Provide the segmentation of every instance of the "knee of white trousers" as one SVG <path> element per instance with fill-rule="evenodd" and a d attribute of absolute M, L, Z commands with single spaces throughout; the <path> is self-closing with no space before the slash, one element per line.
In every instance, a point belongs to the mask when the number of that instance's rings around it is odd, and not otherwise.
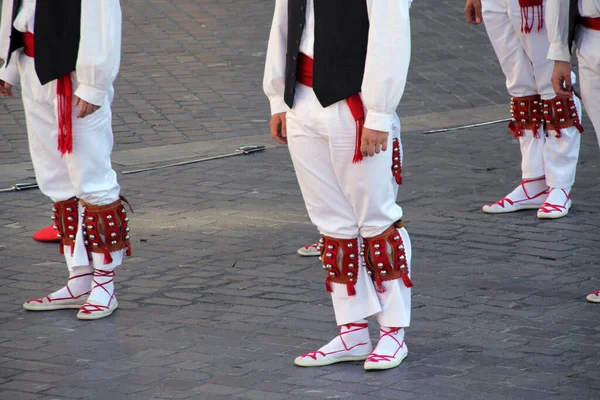
<path fill-rule="evenodd" d="M 381 312 L 381 308 L 377 294 L 371 278 L 368 274 L 365 267 L 359 265 L 358 272 L 359 272 L 357 281 L 355 285 L 355 290 L 356 294 L 352 296 L 348 295 L 346 285 L 333 283 L 331 296 L 337 325 L 342 325 L 354 322 L 358 320 L 363 319 Z"/>
<path fill-rule="evenodd" d="M 384 293 L 377 292 L 378 298 L 382 311 L 377 314 L 377 319 L 380 326 L 395 327 L 406 327 L 410 326 L 411 316 L 411 300 L 412 292 L 411 288 L 406 287 L 401 279 L 397 279 L 390 281 L 384 281 L 383 285 L 385 289 Z M 402 238 L 405 248 L 407 263 L 409 271 L 409 277 L 412 277 L 412 246 L 409 235 L 404 227 L 398 230 Z"/>
<path fill-rule="evenodd" d="M 519 138 L 520 149 L 522 158 L 521 165 L 523 179 L 530 179 L 542 177 L 545 173 L 544 160 L 544 148 L 545 138 L 543 130 L 540 129 L 537 138 L 531 130 L 524 130 L 524 135 Z"/>

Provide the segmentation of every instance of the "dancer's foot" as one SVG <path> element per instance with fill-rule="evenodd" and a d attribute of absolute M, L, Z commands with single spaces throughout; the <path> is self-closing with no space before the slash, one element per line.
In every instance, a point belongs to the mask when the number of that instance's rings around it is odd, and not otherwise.
<path fill-rule="evenodd" d="M 47 227 L 40 230 L 33 235 L 33 239 L 37 241 L 44 242 L 60 242 L 60 239 L 58 235 L 58 231 L 56 230 L 55 229 L 53 225 L 51 225 Z"/>
<path fill-rule="evenodd" d="M 372 350 L 372 346 L 368 331 L 368 325 L 366 322 L 362 323 L 353 323 L 340 326 L 340 334 L 323 347 L 316 351 L 310 352 L 297 357 L 294 361 L 295 365 L 306 367 L 324 366 L 339 362 L 354 361 L 361 361 L 367 359 Z"/>
<path fill-rule="evenodd" d="M 88 267 L 81 267 L 75 269 L 71 274 L 66 286 L 51 294 L 42 298 L 34 299 L 28 301 L 23 304 L 24 309 L 31 311 L 47 311 L 65 309 L 76 309 L 81 307 L 86 301 L 90 293 L 90 289 L 92 280 L 92 268 Z"/>
<path fill-rule="evenodd" d="M 565 189 L 557 188 L 552 188 L 546 200 L 539 209 L 537 215 L 541 219 L 553 219 L 560 218 L 567 215 L 572 204 L 569 192 L 570 188 Z"/>
<path fill-rule="evenodd" d="M 404 330 L 401 328 L 381 327 L 380 332 L 380 339 L 378 344 L 373 352 L 369 356 L 365 362 L 364 367 L 367 370 L 384 370 L 396 367 L 407 357 L 408 350 L 404 340 Z"/>
<path fill-rule="evenodd" d="M 298 254 L 305 257 L 319 256 L 320 254 L 319 242 L 311 244 L 309 244 L 298 249 Z"/>
<path fill-rule="evenodd" d="M 600 290 L 597 290 L 597 291 L 590 293 L 586 298 L 589 302 L 598 303 L 600 303 Z"/>
<path fill-rule="evenodd" d="M 507 213 L 527 209 L 536 209 L 540 207 L 546 199 L 548 192 L 548 188 L 545 181 L 545 177 L 533 179 L 526 179 L 522 180 L 521 184 L 504 198 L 494 203 L 483 206 L 482 210 L 487 213 Z"/>
<path fill-rule="evenodd" d="M 114 271 L 101 270 L 97 269 L 93 273 L 92 289 L 91 293 L 87 301 L 81 307 L 77 315 L 77 319 L 88 320 L 93 320 L 107 317 L 112 314 L 114 310 L 119 306 L 114 291 Z"/>

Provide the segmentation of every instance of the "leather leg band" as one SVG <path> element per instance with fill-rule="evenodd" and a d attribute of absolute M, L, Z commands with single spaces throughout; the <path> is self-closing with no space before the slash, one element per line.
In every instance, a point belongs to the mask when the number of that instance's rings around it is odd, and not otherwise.
<path fill-rule="evenodd" d="M 113 261 L 110 253 L 127 248 L 126 255 L 131 256 L 131 249 L 128 223 L 129 219 L 126 214 L 126 210 L 121 199 L 110 204 L 101 206 L 85 203 L 84 223 L 85 225 L 84 234 L 86 238 L 85 244 L 89 252 L 96 253 L 101 253 L 105 255 L 104 263 L 109 265 Z"/>
<path fill-rule="evenodd" d="M 64 252 L 64 246 L 70 246 L 73 253 L 74 249 L 74 245 L 76 236 L 78 229 L 79 219 L 78 212 L 79 200 L 75 197 L 74 197 L 64 201 L 56 202 L 53 207 L 53 216 L 51 217 L 54 221 L 54 228 L 57 232 L 57 238 L 60 239 L 60 251 L 62 255 Z"/>
<path fill-rule="evenodd" d="M 331 283 L 346 284 L 348 296 L 352 296 L 356 294 L 355 287 L 358 277 L 359 257 L 359 250 L 358 239 L 339 239 L 325 236 L 321 240 L 321 259 L 323 263 L 323 268 L 327 271 L 326 286 L 328 293 L 333 291 Z"/>
<path fill-rule="evenodd" d="M 381 234 L 377 236 L 369 238 L 364 238 L 365 256 L 366 263 L 369 269 L 369 273 L 374 280 L 380 293 L 386 292 L 382 282 L 398 279 L 402 279 L 405 286 L 409 288 L 413 286 L 409 276 L 409 270 L 405 247 L 401 236 L 398 230 L 403 227 L 402 221 L 398 221 L 387 229 Z"/>

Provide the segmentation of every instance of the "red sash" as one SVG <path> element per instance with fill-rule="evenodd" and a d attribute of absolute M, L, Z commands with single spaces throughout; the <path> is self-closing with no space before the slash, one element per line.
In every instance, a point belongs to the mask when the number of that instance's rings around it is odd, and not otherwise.
<path fill-rule="evenodd" d="M 62 156 L 67 153 L 72 153 L 73 147 L 72 124 L 72 113 L 73 91 L 70 73 L 57 80 L 57 97 L 58 119 L 58 127 L 59 131 L 58 138 L 58 149 Z M 24 52 L 28 57 L 34 58 L 34 34 L 28 32 L 23 34 Z"/>
<path fill-rule="evenodd" d="M 363 160 L 363 156 L 360 150 L 362 133 L 365 119 L 364 106 L 361 98 L 358 93 L 347 98 L 346 102 L 356 123 L 356 139 L 354 156 L 352 162 L 355 163 L 359 163 Z M 313 87 L 313 59 L 302 53 L 300 53 L 298 63 L 297 81 L 302 84 L 311 88 Z"/>
<path fill-rule="evenodd" d="M 578 20 L 579 24 L 589 29 L 596 30 L 600 31 L 600 17 L 580 17 Z"/>

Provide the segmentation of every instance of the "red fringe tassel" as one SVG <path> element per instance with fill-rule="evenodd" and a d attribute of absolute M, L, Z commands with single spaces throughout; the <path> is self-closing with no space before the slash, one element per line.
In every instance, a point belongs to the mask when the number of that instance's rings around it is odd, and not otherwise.
<path fill-rule="evenodd" d="M 347 286 L 347 292 L 348 296 L 352 296 L 356 295 L 355 286 L 354 282 L 350 281 L 351 282 L 348 282 L 346 286 Z"/>
<path fill-rule="evenodd" d="M 113 259 L 111 255 L 109 250 L 107 248 L 104 252 L 104 265 L 108 265 L 112 263 L 113 261 Z"/>
<path fill-rule="evenodd" d="M 376 282 L 377 291 L 380 293 L 385 293 L 386 291 L 386 289 L 381 278 L 381 276 L 377 276 L 376 280 L 375 284 Z"/>
<path fill-rule="evenodd" d="M 325 282 L 327 292 L 332 293 L 333 291 L 331 284 L 331 278 L 328 276 L 327 275 Z"/>
<path fill-rule="evenodd" d="M 58 149 L 63 157 L 66 153 L 71 154 L 73 150 L 72 121 L 72 105 L 73 97 L 72 82 L 69 74 L 62 77 L 57 80 L 57 93 L 58 115 L 58 126 L 59 130 L 58 139 Z"/>
<path fill-rule="evenodd" d="M 537 19 L 537 27 L 538 33 L 543 28 L 544 24 L 544 17 L 543 0 L 518 0 L 521 7 L 521 33 L 528 34 L 532 32 L 534 25 Z"/>
<path fill-rule="evenodd" d="M 410 288 L 414 286 L 408 274 L 409 273 L 404 273 L 406 274 L 402 274 L 402 278 L 404 285 L 408 288 Z"/>

